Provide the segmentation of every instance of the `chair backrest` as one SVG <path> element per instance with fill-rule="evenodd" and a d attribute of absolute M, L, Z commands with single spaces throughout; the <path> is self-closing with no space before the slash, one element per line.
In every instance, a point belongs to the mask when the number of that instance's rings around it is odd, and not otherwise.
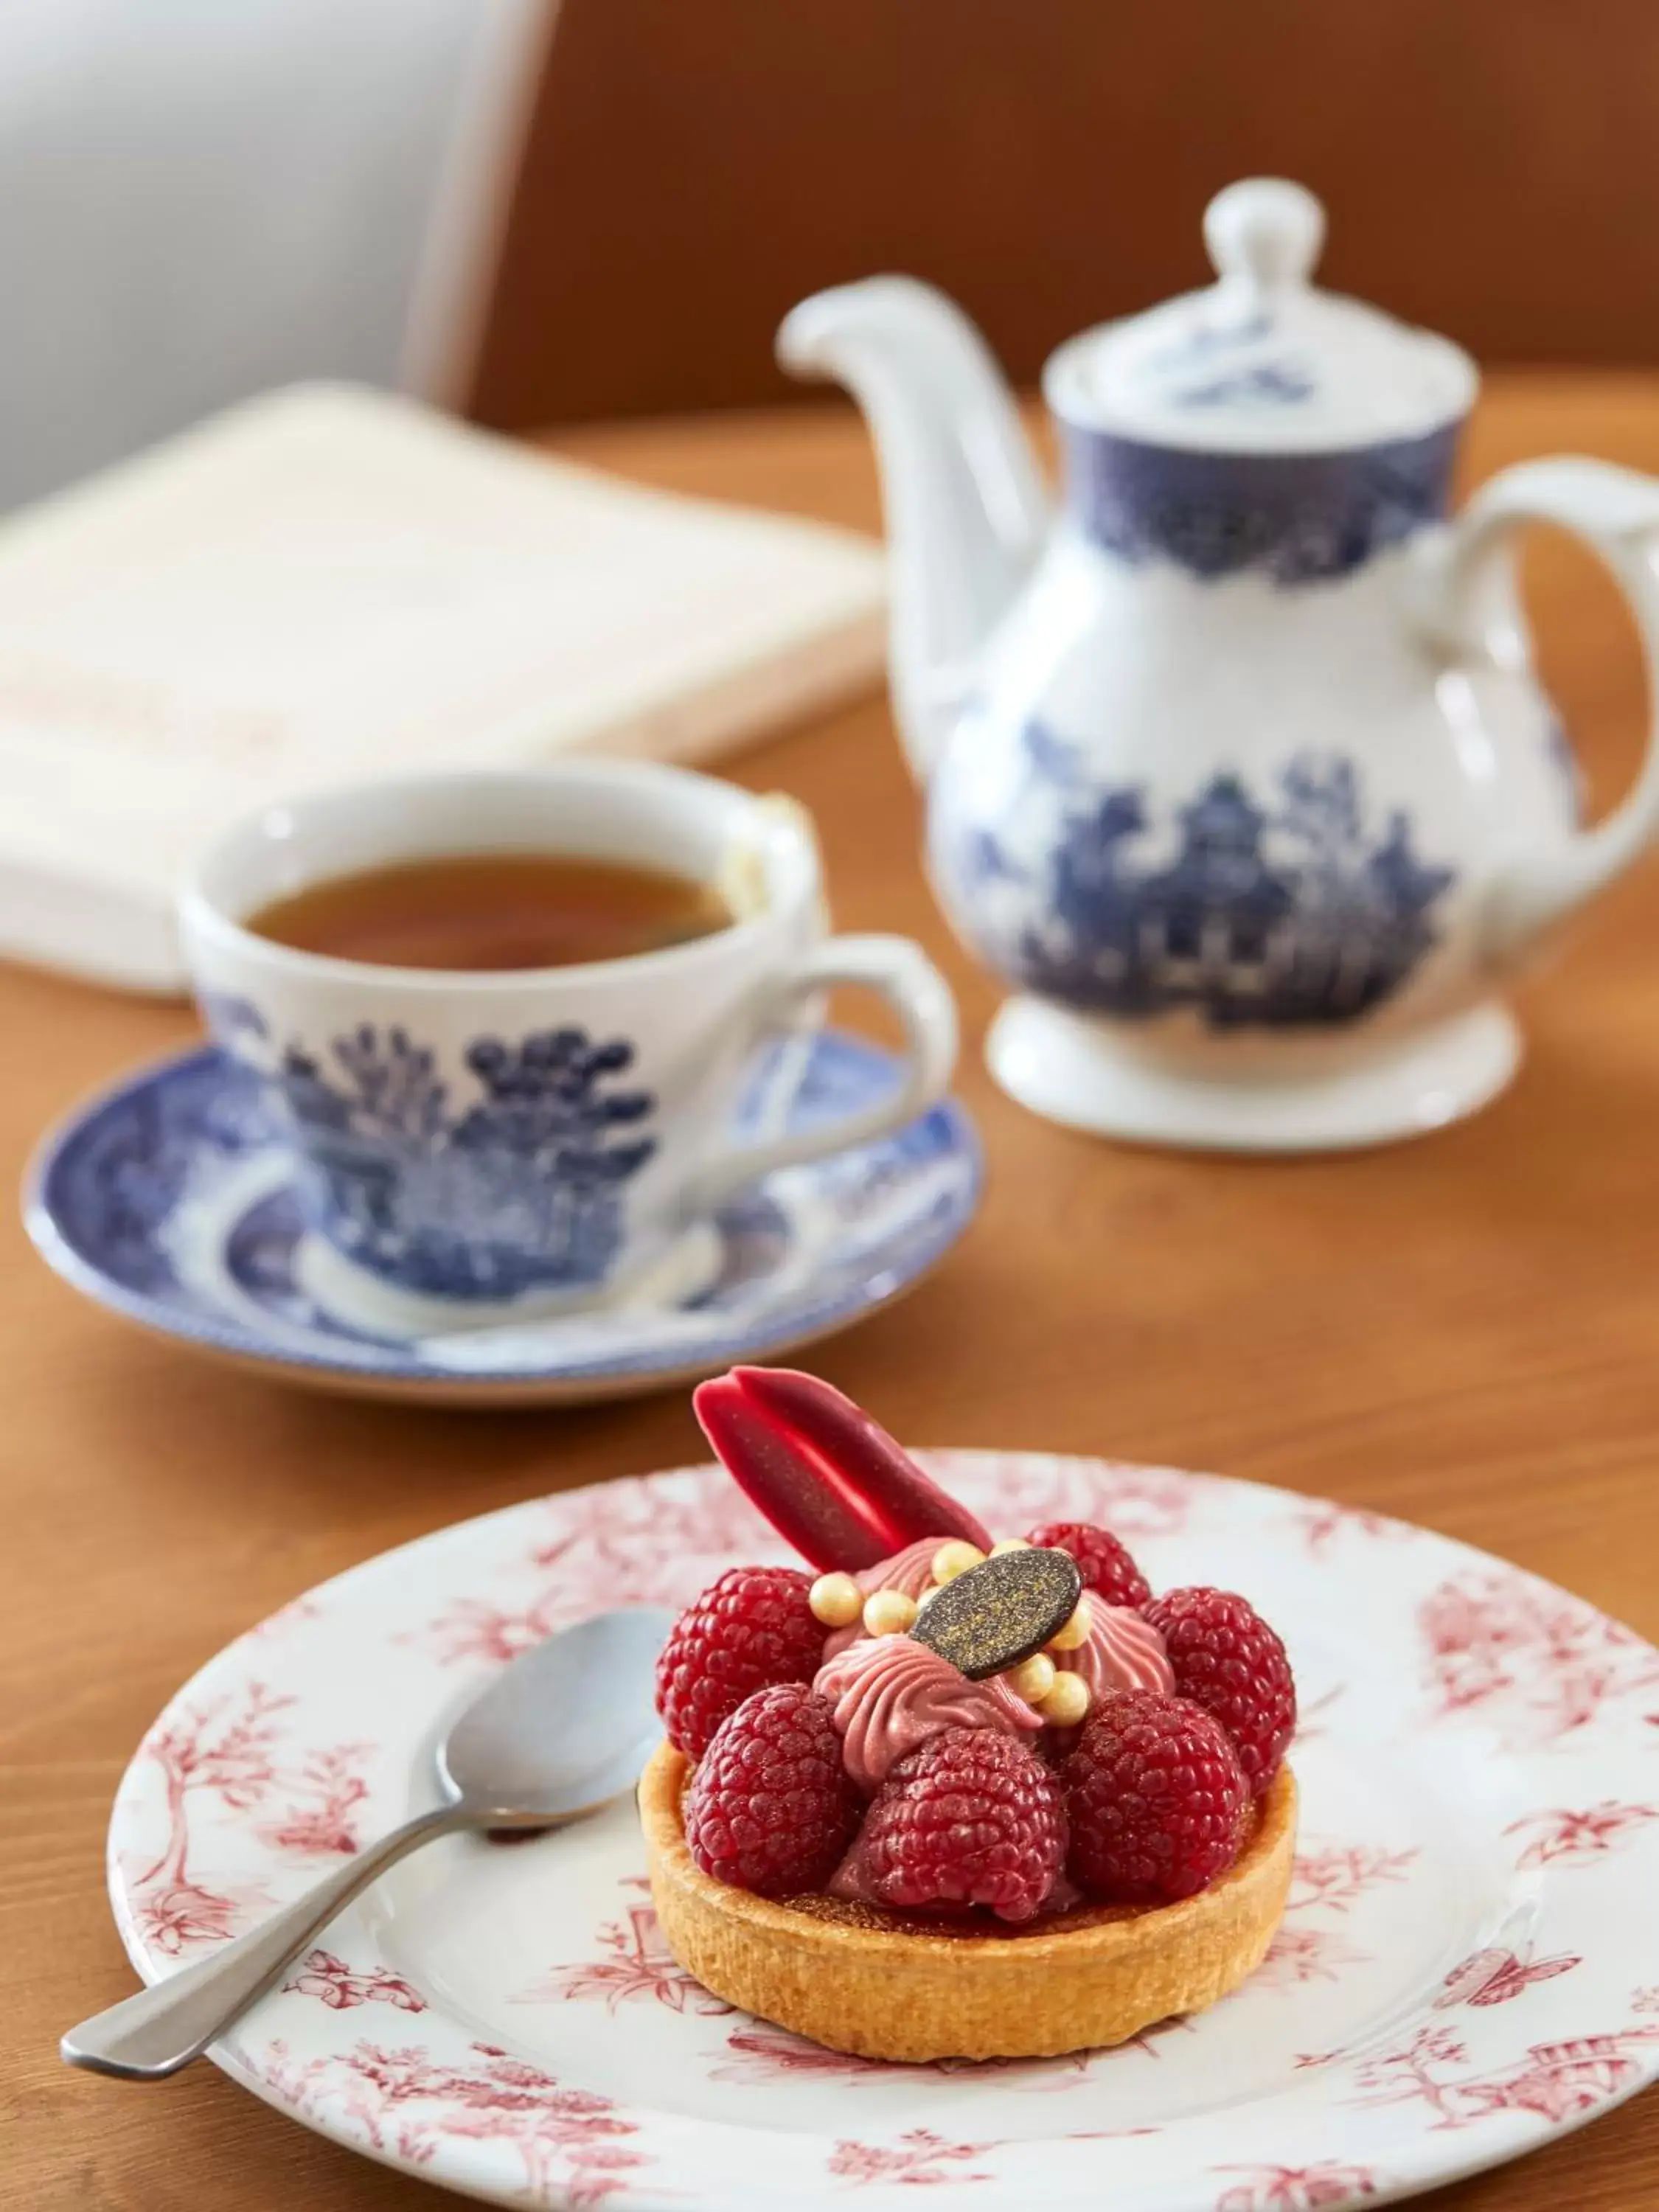
<path fill-rule="evenodd" d="M 1016 375 L 1030 378 L 1048 348 L 1075 329 L 1206 279 L 1198 222 L 1207 196 L 1240 174 L 1289 173 L 1322 193 L 1332 215 L 1326 280 L 1454 335 L 1491 360 L 1659 363 L 1659 161 L 1654 159 L 1659 7 L 1634 0 L 566 0 L 527 154 L 474 404 L 483 419 L 506 424 L 768 400 L 788 393 L 770 360 L 773 329 L 793 301 L 821 285 L 895 267 L 945 283 L 977 316 Z"/>
<path fill-rule="evenodd" d="M 4 0 L 0 28 L 0 507 L 56 488 L 240 398 L 298 378 L 349 377 L 444 398 L 465 383 L 526 108 L 522 97 L 554 0 Z"/>

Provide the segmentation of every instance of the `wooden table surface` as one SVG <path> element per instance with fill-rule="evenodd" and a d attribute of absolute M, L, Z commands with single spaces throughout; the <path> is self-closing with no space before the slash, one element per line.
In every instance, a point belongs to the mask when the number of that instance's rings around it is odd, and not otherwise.
<path fill-rule="evenodd" d="M 991 1088 L 978 1057 L 994 993 L 946 937 L 917 871 L 918 817 L 884 704 L 875 699 L 751 750 L 730 769 L 744 784 L 792 792 L 817 815 L 839 924 L 914 933 L 942 961 L 960 994 L 966 1041 L 959 1086 L 981 1122 L 991 1170 L 983 1215 L 936 1276 L 898 1308 L 821 1348 L 816 1364 L 910 1440 L 1108 1453 L 1253 1477 L 1415 1518 L 1554 1578 L 1659 1638 L 1659 866 L 1639 867 L 1519 994 L 1530 1053 L 1513 1091 L 1474 1122 L 1403 1147 L 1334 1161 L 1250 1163 L 1121 1150 L 1030 1119 Z M 541 1492 L 686 1461 L 699 1447 L 684 1393 L 576 1413 L 451 1414 L 334 1401 L 224 1370 L 126 1330 L 50 1277 L 8 1218 L 0 1290 L 0 1759 L 2 2201 L 38 2212 L 383 2209 L 431 2203 L 424 2185 L 380 2170 L 290 2124 L 204 2065 L 161 2087 L 117 2086 L 59 2066 L 58 2032 L 132 1986 L 103 1898 L 106 1812 L 121 1768 L 155 1711 L 224 1641 L 309 1584 L 428 1529 Z M 874 478 L 860 428 L 842 410 L 586 431 L 562 447 L 653 483 L 874 526 Z M 89 1086 L 191 1036 L 189 1014 L 16 970 L 0 972 L 0 1180 L 13 1185 L 40 1129 Z M 1610 590 L 1581 556 L 1548 544 L 1533 566 L 1547 669 L 1603 798 L 1636 757 L 1643 698 L 1637 650 Z M 1471 477 L 1528 454 L 1578 448 L 1659 471 L 1659 380 L 1559 375 L 1495 380 L 1471 437 Z M 1659 2203 L 1659 2096 L 1647 2096 L 1522 2163 L 1437 2195 L 1436 2205 L 1530 2212 L 1637 2212 Z"/>

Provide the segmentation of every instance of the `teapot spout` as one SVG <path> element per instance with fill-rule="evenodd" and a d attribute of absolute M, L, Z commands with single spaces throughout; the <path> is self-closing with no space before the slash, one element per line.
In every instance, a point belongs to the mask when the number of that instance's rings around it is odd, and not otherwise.
<path fill-rule="evenodd" d="M 798 306 L 783 322 L 777 339 L 780 362 L 793 374 L 833 378 L 850 389 L 867 417 L 878 449 L 893 574 L 890 665 L 896 715 L 914 770 L 925 778 L 970 687 L 979 652 L 1030 573 L 1048 526 L 1048 501 L 1011 392 L 977 329 L 943 294 L 913 279 L 887 276 L 819 293 Z"/>

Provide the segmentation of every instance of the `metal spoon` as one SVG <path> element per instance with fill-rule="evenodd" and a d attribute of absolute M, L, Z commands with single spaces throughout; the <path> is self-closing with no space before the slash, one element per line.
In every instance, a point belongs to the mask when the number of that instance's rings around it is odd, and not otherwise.
<path fill-rule="evenodd" d="M 653 1708 L 653 1666 L 672 1619 L 659 1608 L 638 1608 L 602 1614 L 552 1637 L 515 1659 L 460 1713 L 435 1753 L 441 1802 L 369 1847 L 253 1929 L 178 1972 L 88 2020 L 63 2037 L 59 2051 L 67 2063 L 115 2076 L 147 2081 L 171 2075 L 200 2055 L 261 1996 L 345 1905 L 388 1868 L 435 1838 L 463 1830 L 560 1827 L 595 1812 L 633 1788 L 661 1731 Z"/>

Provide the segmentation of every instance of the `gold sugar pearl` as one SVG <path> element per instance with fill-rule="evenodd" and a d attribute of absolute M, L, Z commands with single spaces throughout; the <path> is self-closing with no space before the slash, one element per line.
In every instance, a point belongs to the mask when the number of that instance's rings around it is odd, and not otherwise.
<path fill-rule="evenodd" d="M 1085 1602 L 1081 1602 L 1067 1621 L 1049 1640 L 1049 1650 L 1064 1652 L 1077 1650 L 1088 1641 L 1091 1632 L 1091 1617 Z"/>
<path fill-rule="evenodd" d="M 940 1546 L 932 1559 L 931 1571 L 935 1584 L 944 1585 L 967 1571 L 981 1564 L 986 1555 L 976 1547 L 964 1540 L 952 1540 Z"/>
<path fill-rule="evenodd" d="M 1032 1548 L 1028 1540 L 1023 1538 L 1012 1537 L 1000 1540 L 994 1544 L 990 1556 L 994 1557 Z"/>
<path fill-rule="evenodd" d="M 1074 1727 L 1085 1718 L 1090 1708 L 1091 1698 L 1088 1686 L 1080 1675 L 1071 1670 L 1054 1671 L 1051 1686 L 1039 1703 L 1045 1721 L 1056 1727 Z"/>
<path fill-rule="evenodd" d="M 845 1572 L 831 1572 L 820 1577 L 812 1585 L 809 1594 L 809 1605 L 815 1619 L 827 1627 L 835 1629 L 850 1626 L 860 1619 L 864 1608 L 864 1595 L 854 1577 Z"/>
<path fill-rule="evenodd" d="M 1012 1686 L 1018 1695 L 1030 1705 L 1039 1705 L 1048 1696 L 1057 1679 L 1057 1671 L 1054 1661 L 1044 1652 L 1039 1652 L 1012 1670 L 1009 1677 Z"/>
<path fill-rule="evenodd" d="M 863 1626 L 870 1635 L 877 1637 L 904 1633 L 915 1621 L 918 1609 L 915 1601 L 896 1589 L 880 1589 L 871 1595 L 862 1607 Z"/>

